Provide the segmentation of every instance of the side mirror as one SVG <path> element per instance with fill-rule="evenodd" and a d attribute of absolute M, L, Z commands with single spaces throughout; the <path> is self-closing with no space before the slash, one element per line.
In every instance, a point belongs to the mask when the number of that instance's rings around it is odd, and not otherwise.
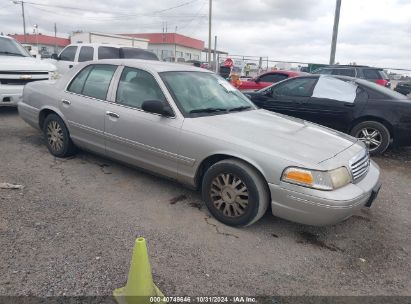
<path fill-rule="evenodd" d="M 174 115 L 171 108 L 163 102 L 159 100 L 148 100 L 143 102 L 142 106 L 142 110 L 146 111 L 147 112 L 169 117 Z"/>
<path fill-rule="evenodd" d="M 54 53 L 52 54 L 51 55 L 51 59 L 58 60 L 59 60 L 59 58 L 58 54 Z"/>
<path fill-rule="evenodd" d="M 261 81 L 259 77 L 257 77 L 253 80 L 257 83 L 259 83 Z"/>

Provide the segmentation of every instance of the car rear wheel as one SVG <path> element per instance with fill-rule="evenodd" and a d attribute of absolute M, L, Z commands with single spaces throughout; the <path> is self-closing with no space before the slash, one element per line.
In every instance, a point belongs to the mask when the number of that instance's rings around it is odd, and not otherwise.
<path fill-rule="evenodd" d="M 269 202 L 268 186 L 265 180 L 258 171 L 242 161 L 231 159 L 227 159 L 219 162 L 211 166 L 206 172 L 202 182 L 202 196 L 211 214 L 218 220 L 226 225 L 235 226 L 245 226 L 250 225 L 255 222 L 263 216 L 267 209 Z"/>
<path fill-rule="evenodd" d="M 51 154 L 57 157 L 67 157 L 73 155 L 75 152 L 75 147 L 69 136 L 68 130 L 62 119 L 58 115 L 54 114 L 49 114 L 46 118 L 44 122 L 43 129 L 44 134 L 46 138 L 46 143 L 47 147 Z"/>
<path fill-rule="evenodd" d="M 366 121 L 360 123 L 353 128 L 351 132 L 351 135 L 357 138 L 363 142 L 368 148 L 371 155 L 377 155 L 381 154 L 386 151 L 390 143 L 390 133 L 388 129 L 381 123 L 374 121 Z"/>

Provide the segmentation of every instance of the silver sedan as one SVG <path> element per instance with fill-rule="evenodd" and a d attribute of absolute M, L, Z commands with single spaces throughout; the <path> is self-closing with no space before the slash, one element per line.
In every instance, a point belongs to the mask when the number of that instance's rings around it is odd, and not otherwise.
<path fill-rule="evenodd" d="M 209 210 L 216 218 L 227 225 L 244 226 L 252 224 L 263 216 L 270 204 L 272 213 L 276 216 L 304 224 L 315 225 L 334 224 L 351 216 L 354 211 L 365 206 L 369 207 L 380 190 L 379 168 L 370 158 L 364 145 L 350 136 L 298 119 L 258 109 L 241 93 L 220 77 L 203 69 L 170 63 L 129 60 L 105 60 L 97 62 L 88 62 L 75 67 L 59 81 L 45 81 L 29 83 L 24 90 L 23 99 L 18 105 L 20 116 L 28 123 L 44 132 L 50 153 L 58 157 L 66 157 L 75 153 L 76 148 L 82 148 L 139 167 L 143 168 L 201 190 L 203 199 Z"/>

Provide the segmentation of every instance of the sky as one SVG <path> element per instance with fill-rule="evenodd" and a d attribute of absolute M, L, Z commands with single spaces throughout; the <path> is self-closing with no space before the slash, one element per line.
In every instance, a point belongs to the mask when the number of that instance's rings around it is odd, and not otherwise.
<path fill-rule="evenodd" d="M 218 49 L 237 55 L 270 57 L 271 60 L 328 63 L 335 9 L 335 0 L 213 0 L 212 36 L 218 35 Z M 159 0 L 153 1 L 129 0 L 27 0 L 25 6 L 27 32 L 33 33 L 33 24 L 38 24 L 39 31 L 44 34 L 53 34 L 54 21 L 56 22 L 59 36 L 67 37 L 74 30 L 118 33 L 162 32 L 163 24 L 167 23 L 167 30 L 203 40 L 208 46 L 208 10 L 209 0 Z M 341 64 L 355 63 L 382 67 L 411 69 L 411 0 L 342 0 L 341 12 L 336 59 Z M 0 0 L 0 32 L 5 34 L 22 33 L 21 6 L 9 0 Z"/>

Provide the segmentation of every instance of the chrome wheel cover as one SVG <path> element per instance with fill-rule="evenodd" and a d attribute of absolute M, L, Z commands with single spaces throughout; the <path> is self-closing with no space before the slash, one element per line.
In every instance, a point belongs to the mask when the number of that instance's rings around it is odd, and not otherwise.
<path fill-rule="evenodd" d="M 362 141 L 367 147 L 368 147 L 369 151 L 373 151 L 379 148 L 382 143 L 382 135 L 380 131 L 374 128 L 362 128 L 357 132 L 355 137 Z"/>
<path fill-rule="evenodd" d="M 210 197 L 214 207 L 219 211 L 225 216 L 233 218 L 242 216 L 245 212 L 248 206 L 249 202 L 249 195 L 247 187 L 243 181 L 239 178 L 233 174 L 229 173 L 222 173 L 215 177 L 211 183 L 210 192 Z"/>
<path fill-rule="evenodd" d="M 52 120 L 48 123 L 47 128 L 46 134 L 47 136 L 47 140 L 50 146 L 53 150 L 54 151 L 59 151 L 63 148 L 64 142 L 64 138 L 63 131 L 61 127 L 57 121 Z"/>

